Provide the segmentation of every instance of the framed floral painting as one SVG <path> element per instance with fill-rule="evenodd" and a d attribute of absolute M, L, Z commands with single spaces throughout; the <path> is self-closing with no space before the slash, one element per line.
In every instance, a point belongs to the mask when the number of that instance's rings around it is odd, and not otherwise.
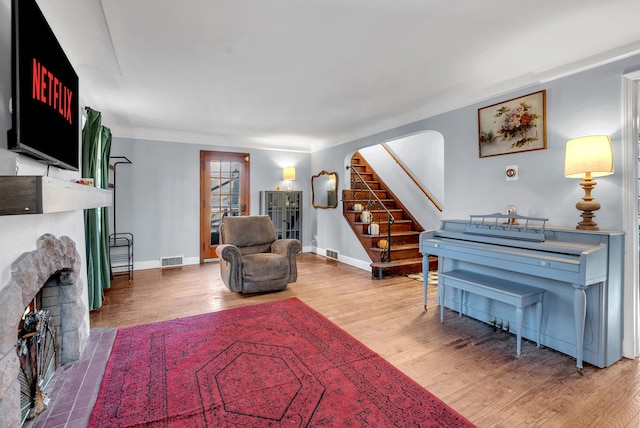
<path fill-rule="evenodd" d="M 546 90 L 533 93 L 478 109 L 479 149 L 479 157 L 487 157 L 536 150 L 546 149 L 546 117 L 545 112 Z"/>

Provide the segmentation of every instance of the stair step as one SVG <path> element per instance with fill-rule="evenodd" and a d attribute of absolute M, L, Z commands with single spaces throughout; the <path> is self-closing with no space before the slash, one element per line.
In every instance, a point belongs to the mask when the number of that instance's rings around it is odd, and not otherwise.
<path fill-rule="evenodd" d="M 359 195 L 357 194 L 365 195 L 358 198 L 361 199 L 368 199 L 369 191 L 368 189 L 352 189 L 348 190 L 344 190 L 348 192 L 352 195 L 352 198 L 354 194 Z M 382 193 L 386 193 L 387 189 L 372 189 L 373 192 L 377 194 Z"/>
<path fill-rule="evenodd" d="M 400 213 L 405 212 L 400 208 L 387 208 L 387 210 L 381 209 L 376 209 L 372 208 L 368 210 L 374 215 L 381 214 L 386 214 L 386 211 L 388 211 L 392 213 Z"/>
<path fill-rule="evenodd" d="M 392 245 L 391 248 L 391 260 L 401 260 L 405 259 L 418 258 L 423 257 L 419 250 L 419 243 L 413 243 L 415 244 Z M 382 257 L 384 250 L 380 248 L 376 247 L 372 247 L 371 250 L 374 253 L 380 254 L 378 260 Z"/>
<path fill-rule="evenodd" d="M 380 279 L 417 273 L 422 272 L 422 258 L 412 258 L 414 259 L 409 259 L 386 262 L 375 262 L 371 263 L 372 273 L 372 279 Z"/>
<path fill-rule="evenodd" d="M 408 266 L 416 264 L 422 264 L 422 257 L 417 258 L 413 258 L 409 259 L 399 260 L 388 262 L 372 262 L 370 266 L 381 267 L 393 267 Z"/>
<path fill-rule="evenodd" d="M 417 257 L 421 257 L 419 250 L 419 243 L 414 243 L 412 244 L 403 244 L 392 246 L 391 249 L 393 254 L 401 252 L 414 251 L 419 254 L 409 258 Z M 374 252 L 383 252 L 384 250 L 375 246 L 370 249 Z"/>
<path fill-rule="evenodd" d="M 422 257 L 411 259 L 387 262 L 375 262 L 371 263 L 372 273 L 372 279 L 381 279 L 418 273 L 422 272 Z M 437 270 L 437 257 L 429 257 L 429 270 Z"/>
<path fill-rule="evenodd" d="M 391 225 L 391 231 L 392 233 L 396 232 L 400 232 L 413 231 L 413 221 L 406 219 L 396 219 Z M 386 236 L 388 228 L 388 224 L 386 221 L 382 221 L 379 223 L 379 234 L 382 236 Z"/>
<path fill-rule="evenodd" d="M 390 233 L 392 239 L 396 237 L 414 236 L 418 236 L 422 232 L 412 230 L 409 230 L 405 231 L 391 231 L 391 235 Z M 363 234 L 363 238 L 383 238 L 383 239 L 387 237 L 387 233 L 383 234 L 373 235 Z M 364 223 L 358 223 L 360 224 L 368 226 L 368 224 Z"/>
<path fill-rule="evenodd" d="M 353 226 L 361 230 L 365 233 L 370 223 L 363 223 L 360 221 L 361 213 L 352 210 L 343 212 L 344 217 L 348 219 Z M 391 225 L 391 229 L 396 231 L 409 230 L 413 230 L 413 222 L 409 219 L 399 218 L 401 213 L 394 217 L 394 221 Z M 388 223 L 385 215 L 378 221 L 374 221 L 374 223 L 379 225 L 380 232 L 386 233 Z"/>
<path fill-rule="evenodd" d="M 364 205 L 365 204 L 371 200 L 367 198 L 362 198 L 344 199 L 343 197 L 342 201 L 347 204 L 348 208 L 352 206 L 352 204 L 359 203 Z M 394 199 L 386 198 L 378 198 L 378 200 L 384 204 L 386 207 L 387 205 L 388 204 L 395 204 L 395 200 Z"/>
<path fill-rule="evenodd" d="M 367 210 L 372 211 L 368 204 L 370 200 L 356 200 L 351 201 L 347 201 L 343 200 L 343 211 L 348 212 L 360 212 L 353 209 L 355 204 L 360 204 L 364 207 L 362 208 Z M 379 199 L 386 208 L 391 211 L 394 210 L 400 210 L 397 212 L 402 212 L 402 209 L 397 207 L 394 200 L 384 199 L 380 198 Z M 372 202 L 374 208 L 377 204 L 378 206 L 377 202 Z M 377 212 L 382 210 L 374 210 Z"/>
<path fill-rule="evenodd" d="M 392 248 L 403 245 L 409 245 L 418 243 L 420 231 L 392 231 L 390 235 Z M 361 242 L 365 245 L 367 245 L 371 248 L 376 247 L 379 240 L 382 239 L 388 239 L 389 237 L 386 233 L 377 235 L 369 235 L 363 233 L 360 237 Z"/>
<path fill-rule="evenodd" d="M 387 209 L 394 214 L 403 213 L 403 209 L 399 208 L 392 207 Z M 342 210 L 348 213 L 358 214 L 358 215 L 362 212 L 351 209 L 354 207 L 350 207 L 350 209 L 348 209 Z M 375 210 L 367 209 L 365 206 L 364 208 L 373 213 L 384 213 L 384 210 Z"/>
<path fill-rule="evenodd" d="M 413 227 L 413 223 L 411 220 L 403 219 L 396 219 L 391 225 L 391 233 L 400 233 L 414 231 Z M 368 233 L 369 223 L 363 223 L 355 220 L 361 214 L 352 212 L 345 215 L 345 218 L 348 218 L 351 223 L 353 229 L 357 229 L 359 234 L 369 236 Z M 382 221 L 378 223 L 379 227 L 379 234 L 374 236 L 386 238 L 388 228 L 388 224 L 386 221 Z"/>

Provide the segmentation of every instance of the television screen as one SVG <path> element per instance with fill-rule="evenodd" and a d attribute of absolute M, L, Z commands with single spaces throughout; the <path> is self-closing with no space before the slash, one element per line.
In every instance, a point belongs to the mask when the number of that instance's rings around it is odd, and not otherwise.
<path fill-rule="evenodd" d="M 11 150 L 29 155 L 47 163 L 66 169 L 79 170 L 79 126 L 78 77 L 39 8 L 35 0 L 12 0 L 12 128 L 9 132 L 8 146 Z"/>

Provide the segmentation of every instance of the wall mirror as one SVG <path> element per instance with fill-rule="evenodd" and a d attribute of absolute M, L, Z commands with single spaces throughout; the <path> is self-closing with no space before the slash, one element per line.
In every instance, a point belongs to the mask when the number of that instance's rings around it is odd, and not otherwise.
<path fill-rule="evenodd" d="M 337 208 L 337 193 L 338 177 L 336 172 L 328 172 L 323 170 L 323 171 L 316 175 L 312 176 L 311 182 L 312 194 L 312 206 L 315 208 Z"/>

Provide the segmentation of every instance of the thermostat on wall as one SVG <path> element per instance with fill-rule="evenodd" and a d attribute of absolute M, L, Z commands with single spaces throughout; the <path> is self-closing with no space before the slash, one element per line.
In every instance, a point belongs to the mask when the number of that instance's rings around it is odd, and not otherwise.
<path fill-rule="evenodd" d="M 518 180 L 518 166 L 516 165 L 512 165 L 510 166 L 506 166 L 506 172 L 505 170 L 506 179 L 507 181 L 511 181 Z"/>

